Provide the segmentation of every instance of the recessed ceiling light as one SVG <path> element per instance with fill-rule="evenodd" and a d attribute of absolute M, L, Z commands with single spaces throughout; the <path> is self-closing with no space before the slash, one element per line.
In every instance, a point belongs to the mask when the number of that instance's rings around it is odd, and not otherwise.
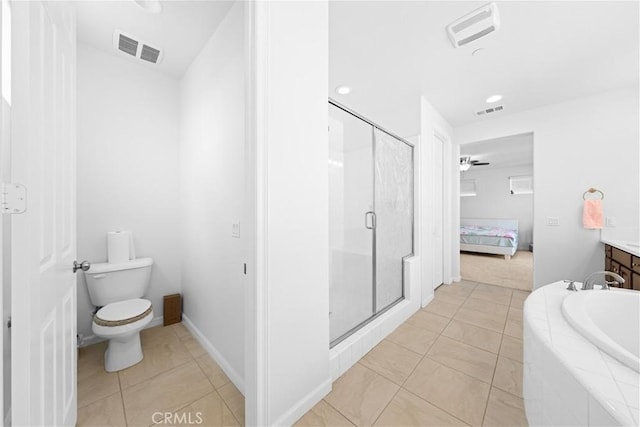
<path fill-rule="evenodd" d="M 487 103 L 494 103 L 499 101 L 502 99 L 502 95 L 493 95 L 489 97 L 486 100 Z"/>
<path fill-rule="evenodd" d="M 351 88 L 348 86 L 343 85 L 341 86 L 336 87 L 335 92 L 341 95 L 346 95 L 350 93 L 351 92 Z"/>
<path fill-rule="evenodd" d="M 157 14 L 161 12 L 162 10 L 162 6 L 159 0 L 133 0 L 138 6 L 147 12 Z"/>

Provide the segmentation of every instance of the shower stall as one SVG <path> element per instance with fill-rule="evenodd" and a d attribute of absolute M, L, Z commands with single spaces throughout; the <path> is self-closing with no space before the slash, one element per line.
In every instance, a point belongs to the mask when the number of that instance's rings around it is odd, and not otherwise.
<path fill-rule="evenodd" d="M 414 148 L 410 143 L 330 99 L 329 104 L 329 157 L 328 161 L 329 191 L 330 347 L 334 346 L 403 299 L 404 293 L 403 261 L 414 253 Z"/>

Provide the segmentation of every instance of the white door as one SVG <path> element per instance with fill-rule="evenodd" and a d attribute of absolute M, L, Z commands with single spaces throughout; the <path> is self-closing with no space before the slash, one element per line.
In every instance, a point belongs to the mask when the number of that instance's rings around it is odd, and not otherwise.
<path fill-rule="evenodd" d="M 443 191 L 444 183 L 444 143 L 440 137 L 436 134 L 434 140 L 434 144 L 433 148 L 434 152 L 433 189 L 433 200 L 432 200 L 434 224 L 433 237 L 433 289 L 439 286 L 443 283 L 444 249 L 443 243 L 444 221 L 443 215 L 444 205 Z"/>
<path fill-rule="evenodd" d="M 75 425 L 77 400 L 76 391 L 76 280 L 71 268 L 76 255 L 75 158 L 75 17 L 73 7 L 66 2 L 34 1 L 13 1 L 12 6 L 12 78 L 11 157 L 12 181 L 27 186 L 27 211 L 12 218 L 12 421 L 12 425 Z"/>

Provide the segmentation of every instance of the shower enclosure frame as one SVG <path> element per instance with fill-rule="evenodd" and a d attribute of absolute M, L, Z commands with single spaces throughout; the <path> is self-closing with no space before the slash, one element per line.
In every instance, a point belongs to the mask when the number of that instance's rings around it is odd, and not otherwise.
<path fill-rule="evenodd" d="M 416 182 L 415 171 L 415 145 L 403 138 L 379 125 L 367 118 L 329 97 L 327 102 L 331 105 L 347 113 L 364 122 L 372 127 L 372 166 L 374 170 L 374 178 L 372 183 L 373 189 L 373 211 L 366 212 L 365 216 L 370 213 L 373 213 L 374 223 L 372 230 L 373 234 L 372 239 L 372 309 L 373 315 L 364 320 L 330 342 L 330 349 L 334 347 L 348 338 L 363 327 L 378 318 L 405 299 L 405 273 L 404 266 L 406 259 L 413 257 L 415 254 L 415 189 Z M 379 311 L 377 311 L 377 264 L 376 237 L 377 231 L 375 215 L 375 176 L 376 140 L 375 135 L 376 129 L 394 138 L 409 147 L 411 151 L 412 181 L 411 192 L 412 207 L 411 212 L 411 253 L 402 257 L 401 278 L 401 282 L 402 292 L 400 297 Z"/>

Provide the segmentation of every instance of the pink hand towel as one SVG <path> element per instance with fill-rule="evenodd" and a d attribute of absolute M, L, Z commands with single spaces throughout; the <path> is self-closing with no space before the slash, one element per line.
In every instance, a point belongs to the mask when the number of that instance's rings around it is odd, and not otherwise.
<path fill-rule="evenodd" d="M 603 229 L 603 213 L 602 202 L 600 199 L 590 200 L 584 200 L 583 219 L 583 224 L 584 228 L 589 229 Z"/>

